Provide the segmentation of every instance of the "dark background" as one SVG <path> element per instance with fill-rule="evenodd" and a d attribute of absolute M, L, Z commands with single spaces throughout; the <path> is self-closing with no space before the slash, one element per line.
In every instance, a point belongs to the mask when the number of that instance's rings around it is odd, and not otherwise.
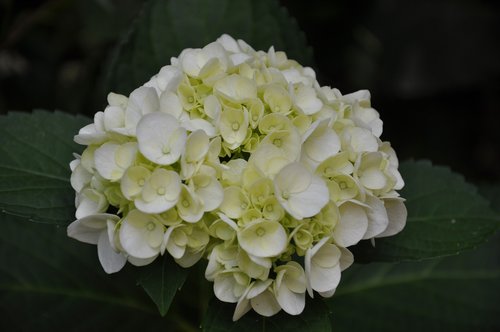
<path fill-rule="evenodd" d="M 430 159 L 437 164 L 445 164 L 465 175 L 467 179 L 480 183 L 500 183 L 500 1 L 445 0 L 441 1 L 401 1 L 393 0 L 359 1 L 282 0 L 281 4 L 296 18 L 314 51 L 315 67 L 321 84 L 337 87 L 344 93 L 367 88 L 372 92 L 372 105 L 380 112 L 384 125 L 383 139 L 391 141 L 401 159 Z M 142 6 L 142 0 L 64 0 L 38 1 L 0 0 L 0 115 L 10 110 L 30 111 L 35 108 L 63 110 L 70 113 L 80 113 L 91 116 L 106 105 L 101 88 L 109 55 Z"/>

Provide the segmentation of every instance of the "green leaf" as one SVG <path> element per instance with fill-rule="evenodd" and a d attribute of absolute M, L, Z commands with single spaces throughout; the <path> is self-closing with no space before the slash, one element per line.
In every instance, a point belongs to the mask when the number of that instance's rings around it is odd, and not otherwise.
<path fill-rule="evenodd" d="M 106 274 L 98 262 L 96 246 L 82 243 L 66 237 L 66 227 L 21 221 L 10 216 L 2 217 L 2 230 L 0 234 L 0 307 L 0 331 L 155 331 L 164 330 L 170 327 L 174 330 L 184 330 L 177 319 L 168 316 L 163 318 L 159 315 L 155 307 L 141 288 L 135 285 L 138 269 L 128 265 L 119 273 L 110 275 Z"/>
<path fill-rule="evenodd" d="M 178 56 L 183 49 L 202 47 L 214 41 L 224 33 L 230 34 L 235 38 L 244 40 L 257 50 L 267 50 L 273 44 L 276 50 L 286 51 L 289 57 L 298 61 L 304 65 L 312 65 L 312 52 L 306 43 L 304 34 L 300 30 L 295 20 L 290 17 L 284 8 L 280 7 L 278 1 L 272 0 L 152 0 L 147 3 L 125 40 L 115 52 L 109 71 L 107 88 L 118 93 L 127 94 L 144 83 L 162 67 L 170 63 L 170 58 Z"/>
<path fill-rule="evenodd" d="M 166 315 L 177 290 L 181 288 L 185 281 L 189 270 L 181 267 L 167 254 L 163 257 L 158 259 L 153 263 L 147 266 L 141 267 L 141 273 L 138 284 L 141 285 L 156 305 L 162 317 Z"/>
<path fill-rule="evenodd" d="M 448 168 L 439 166 L 432 166 L 430 162 L 424 161 L 405 162 L 400 165 L 400 171 L 406 183 L 405 187 L 401 192 L 401 196 L 406 198 L 406 206 L 408 210 L 408 217 L 405 229 L 397 235 L 389 238 L 376 239 L 374 248 L 368 241 L 364 241 L 352 249 L 358 262 L 369 261 L 390 261 L 413 260 L 457 254 L 462 251 L 473 248 L 482 243 L 497 230 L 500 224 L 500 216 L 489 207 L 489 202 L 477 193 L 477 189 L 473 185 L 466 183 L 462 176 L 452 172 Z"/>
<path fill-rule="evenodd" d="M 252 310 L 246 314 L 236 322 L 232 322 L 232 317 L 236 304 L 231 304 L 222 302 L 214 297 L 211 303 L 202 324 L 203 331 L 208 332 L 232 332 L 287 331 L 293 332 L 316 331 L 331 331 L 328 307 L 320 300 L 313 300 L 307 298 L 305 309 L 299 316 L 292 316 L 287 314 L 282 311 L 271 317 L 264 317 L 259 315 Z"/>
<path fill-rule="evenodd" d="M 4 116 L 0 116 L 0 158 L 0 217 L 6 214 L 17 216 L 34 221 L 61 224 L 65 224 L 74 219 L 74 192 L 70 184 L 70 173 L 69 162 L 74 159 L 73 154 L 83 149 L 73 142 L 73 137 L 79 129 L 91 121 L 87 118 L 79 116 L 73 116 L 59 112 L 51 113 L 43 111 L 35 111 L 31 114 L 14 112 Z"/>
<path fill-rule="evenodd" d="M 375 263 L 364 265 L 356 265 L 343 272 L 340 285 L 336 293 L 328 302 L 332 312 L 332 331 L 411 331 L 500 331 L 500 308 L 497 303 L 500 296 L 500 236 L 495 236 L 476 250 L 465 252 L 460 255 L 417 262 L 385 263 Z"/>
<path fill-rule="evenodd" d="M 485 185 L 479 185 L 478 189 L 481 195 L 489 200 L 491 208 L 498 213 L 500 213 L 500 185 L 498 184 L 489 184 Z"/>

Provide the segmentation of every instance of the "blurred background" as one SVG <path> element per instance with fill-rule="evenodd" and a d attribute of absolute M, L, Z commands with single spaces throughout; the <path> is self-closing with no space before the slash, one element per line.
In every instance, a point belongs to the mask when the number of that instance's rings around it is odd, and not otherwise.
<path fill-rule="evenodd" d="M 314 66 L 321 84 L 337 87 L 344 93 L 367 88 L 372 92 L 372 105 L 379 111 L 384 122 L 383 139 L 391 141 L 401 159 L 431 159 L 434 163 L 449 165 L 453 170 L 464 174 L 467 179 L 479 183 L 500 182 L 500 10 L 500 1 L 451 0 L 433 1 L 401 1 L 391 0 L 359 1 L 281 0 L 282 4 L 298 22 L 314 52 Z M 0 0 L 0 115 L 10 110 L 27 111 L 37 108 L 92 115 L 106 105 L 102 87 L 110 54 L 142 7 L 144 1 L 134 0 Z"/>

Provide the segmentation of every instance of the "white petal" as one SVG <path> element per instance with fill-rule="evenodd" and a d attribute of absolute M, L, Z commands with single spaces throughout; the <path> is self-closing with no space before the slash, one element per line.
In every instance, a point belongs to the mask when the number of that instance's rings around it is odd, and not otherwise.
<path fill-rule="evenodd" d="M 233 321 L 236 321 L 249 311 L 253 307 L 251 307 L 249 299 L 247 298 L 247 294 L 250 289 L 252 286 L 251 284 L 245 291 L 238 301 L 234 312 L 232 317 Z"/>
<path fill-rule="evenodd" d="M 185 146 L 187 135 L 184 129 L 180 128 L 177 120 L 171 115 L 160 112 L 156 112 L 144 116 L 137 125 L 137 137 L 139 149 L 142 154 L 151 161 L 161 165 L 170 165 L 178 160 Z"/>
<path fill-rule="evenodd" d="M 107 221 L 109 219 L 116 221 L 118 221 L 119 217 L 115 215 L 109 214 L 95 214 L 77 220 L 71 223 L 67 228 L 67 235 L 82 242 L 93 244 L 97 244 L 99 239 L 100 233 L 106 229 Z"/>
<path fill-rule="evenodd" d="M 341 252 L 341 256 L 339 262 L 341 270 L 342 271 L 343 271 L 348 268 L 352 265 L 354 261 L 354 257 L 352 253 L 347 249 L 342 247 L 339 247 L 339 248 Z"/>
<path fill-rule="evenodd" d="M 256 83 L 249 79 L 239 75 L 233 74 L 222 79 L 216 82 L 214 86 L 214 91 L 225 97 L 231 101 L 239 103 L 247 101 L 253 99 L 257 97 L 257 90 Z"/>
<path fill-rule="evenodd" d="M 299 220 L 304 218 L 313 216 L 318 213 L 329 201 L 329 193 L 328 188 L 323 180 L 317 176 L 309 172 L 304 166 L 299 163 L 291 163 L 283 168 L 277 175 L 275 179 L 275 196 L 286 211 L 295 218 Z"/>
<path fill-rule="evenodd" d="M 204 158 L 208 151 L 209 147 L 209 138 L 203 130 L 196 130 L 190 134 L 187 138 L 186 143 L 186 148 L 184 154 L 186 161 L 190 163 L 199 161 Z"/>
<path fill-rule="evenodd" d="M 130 94 L 128 106 L 133 108 L 139 111 L 139 114 L 146 114 L 150 113 L 155 112 L 159 109 L 159 103 L 158 96 L 154 88 L 146 87 L 143 86 L 136 89 Z"/>
<path fill-rule="evenodd" d="M 77 196 L 78 200 L 77 209 L 75 213 L 76 218 L 80 219 L 88 216 L 97 214 L 102 213 L 107 209 L 108 203 L 104 195 L 100 192 L 94 189 L 86 188 Z"/>
<path fill-rule="evenodd" d="M 263 316 L 268 317 L 272 316 L 277 313 L 281 310 L 281 308 L 274 295 L 270 290 L 267 290 L 255 297 L 250 300 L 251 305 L 254 310 L 258 313 Z"/>
<path fill-rule="evenodd" d="M 322 121 L 322 125 L 318 126 L 318 127 L 308 138 L 304 143 L 302 151 L 311 159 L 318 163 L 319 163 L 336 154 L 340 149 L 340 140 L 338 136 L 334 131 L 334 130 L 326 126 L 329 120 L 327 119 Z"/>
<path fill-rule="evenodd" d="M 362 239 L 368 228 L 368 218 L 363 208 L 350 202 L 346 202 L 340 206 L 339 211 L 341 216 L 339 222 L 336 226 L 333 233 L 333 238 L 338 245 L 342 247 L 347 247 L 358 243 Z"/>
<path fill-rule="evenodd" d="M 308 189 L 303 192 L 291 195 L 288 201 L 290 207 L 290 211 L 293 211 L 292 216 L 299 219 L 311 217 L 319 213 L 324 206 L 329 202 L 329 193 L 328 188 L 323 180 L 315 175 L 314 174 L 311 183 Z"/>
<path fill-rule="evenodd" d="M 121 178 L 118 176 L 116 176 L 116 172 L 119 172 L 119 169 L 116 164 L 115 159 L 115 153 L 121 145 L 109 142 L 104 144 L 96 150 L 94 155 L 95 161 L 95 166 L 100 175 L 104 178 L 108 180 L 115 180 Z"/>
<path fill-rule="evenodd" d="M 231 273 L 223 273 L 216 276 L 214 280 L 214 286 L 213 284 L 214 293 L 218 299 L 224 302 L 235 303 L 238 301 L 238 297 L 235 296 L 233 291 L 236 281 Z"/>
<path fill-rule="evenodd" d="M 224 198 L 224 191 L 222 186 L 218 180 L 214 177 L 201 175 L 195 176 L 192 179 L 195 186 L 195 193 L 203 203 L 203 207 L 204 211 L 211 211 L 219 207 L 222 202 Z"/>
<path fill-rule="evenodd" d="M 305 292 L 301 293 L 297 293 L 293 292 L 289 289 L 283 284 L 276 291 L 276 298 L 282 309 L 286 312 L 291 315 L 296 315 L 300 314 L 303 310 L 305 306 Z"/>
<path fill-rule="evenodd" d="M 217 131 L 215 127 L 209 122 L 203 119 L 186 119 L 188 120 L 182 121 L 182 126 L 188 130 L 188 131 L 192 131 L 200 130 L 204 131 L 207 136 L 211 138 L 216 136 L 217 135 Z"/>
<path fill-rule="evenodd" d="M 295 97 L 295 101 L 296 105 L 304 114 L 309 115 L 313 114 L 321 110 L 323 104 L 321 100 L 317 96 L 315 90 L 311 87 L 303 85 L 296 91 Z"/>
<path fill-rule="evenodd" d="M 313 289 L 319 292 L 327 292 L 332 290 L 336 288 L 340 282 L 341 272 L 340 266 L 338 263 L 335 267 L 331 268 L 321 268 L 317 266 L 313 266 L 311 270 L 310 279 L 312 289 Z"/>
<path fill-rule="evenodd" d="M 166 91 L 161 94 L 160 101 L 160 111 L 168 114 L 173 116 L 177 119 L 181 119 L 183 112 L 183 108 L 178 96 L 174 93 L 171 91 Z"/>
<path fill-rule="evenodd" d="M 327 298 L 332 297 L 334 294 L 336 290 L 336 288 L 335 288 L 333 289 L 332 289 L 328 291 L 322 292 L 318 292 L 322 297 Z"/>
<path fill-rule="evenodd" d="M 173 232 L 177 229 L 179 228 L 175 226 L 170 226 L 167 230 L 164 235 L 163 242 L 161 248 L 162 255 L 166 248 L 166 250 L 167 250 L 171 256 L 177 259 L 181 258 L 185 253 L 186 249 L 186 247 L 177 245 L 173 239 L 171 240 Z"/>
<path fill-rule="evenodd" d="M 366 209 L 368 220 L 368 227 L 363 239 L 369 239 L 374 237 L 380 234 L 385 231 L 388 226 L 389 221 L 386 209 L 383 202 L 379 199 L 371 196 L 366 196 L 366 202 L 372 209 Z"/>
<path fill-rule="evenodd" d="M 80 129 L 78 134 L 74 136 L 74 141 L 79 144 L 84 145 L 99 144 L 106 140 L 107 136 L 106 132 L 98 130 L 95 124 L 93 123 Z"/>
<path fill-rule="evenodd" d="M 373 168 L 368 168 L 370 169 L 365 170 L 360 178 L 360 181 L 366 188 L 374 190 L 379 190 L 385 187 L 387 182 L 387 180 L 384 174 L 381 170 Z"/>
<path fill-rule="evenodd" d="M 235 53 L 241 52 L 237 42 L 231 36 L 227 34 L 222 34 L 217 40 L 217 42 L 221 44 L 227 52 L 228 51 Z"/>
<path fill-rule="evenodd" d="M 80 164 L 79 160 L 78 159 L 78 164 L 72 171 L 71 177 L 70 180 L 72 187 L 76 192 L 80 192 L 91 180 L 93 175 L 89 172 Z"/>
<path fill-rule="evenodd" d="M 377 235 L 377 237 L 381 237 L 390 236 L 394 235 L 402 231 L 406 224 L 407 216 L 407 210 L 402 199 L 385 199 L 384 202 L 388 217 L 389 223 L 385 231 Z"/>
<path fill-rule="evenodd" d="M 175 259 L 176 263 L 180 265 L 180 266 L 184 268 L 188 268 L 192 266 L 198 262 L 203 256 L 204 252 L 206 251 L 202 250 L 196 252 L 192 252 L 188 250 L 186 250 L 186 251 L 182 257 L 178 259 Z"/>
<path fill-rule="evenodd" d="M 128 262 L 135 266 L 143 266 L 148 265 L 154 261 L 158 255 L 156 255 L 152 257 L 144 259 L 142 258 L 137 258 L 129 255 L 127 258 Z"/>
<path fill-rule="evenodd" d="M 109 274 L 117 272 L 121 270 L 126 263 L 127 259 L 122 253 L 117 253 L 111 246 L 109 240 L 108 234 L 106 231 L 102 231 L 99 237 L 98 244 L 98 254 L 99 260 L 105 272 Z"/>
<path fill-rule="evenodd" d="M 183 76 L 181 71 L 177 68 L 168 64 L 167 66 L 162 67 L 157 75 L 157 79 L 158 87 L 161 91 L 173 91 L 177 89 L 177 87 L 182 80 Z"/>

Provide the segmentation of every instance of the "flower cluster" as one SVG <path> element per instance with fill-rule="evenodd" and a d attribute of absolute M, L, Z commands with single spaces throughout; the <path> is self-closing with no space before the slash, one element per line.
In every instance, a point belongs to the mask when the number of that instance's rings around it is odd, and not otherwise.
<path fill-rule="evenodd" d="M 68 226 L 68 235 L 83 242 L 97 244 L 99 260 L 107 273 L 117 272 L 128 262 L 137 266 L 149 264 L 159 256 L 169 253 L 181 267 L 190 267 L 203 257 L 208 260 L 205 276 L 213 285 L 215 295 L 223 302 L 237 303 L 233 319 L 238 319 L 251 309 L 265 316 L 272 316 L 282 309 L 293 316 L 304 310 L 306 292 L 310 295 L 332 296 L 340 280 L 341 272 L 352 264 L 353 256 L 347 248 L 362 240 L 394 235 L 405 226 L 406 209 L 397 191 L 404 186 L 398 170 L 398 158 L 389 143 L 381 141 L 382 123 L 376 110 L 371 107 L 369 91 L 364 90 L 342 96 L 338 89 L 319 86 L 312 68 L 304 67 L 271 47 L 268 52 L 256 51 L 243 41 L 224 35 L 202 49 L 186 49 L 146 83 L 127 96 L 110 93 L 106 109 L 96 114 L 93 123 L 80 130 L 74 141 L 87 147 L 71 164 L 71 183 L 76 192 L 76 220 Z"/>

